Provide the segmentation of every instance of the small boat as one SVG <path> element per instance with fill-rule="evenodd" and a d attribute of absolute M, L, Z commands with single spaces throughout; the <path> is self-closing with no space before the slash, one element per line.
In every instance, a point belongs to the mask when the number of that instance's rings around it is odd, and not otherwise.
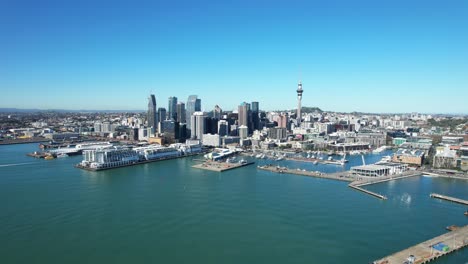
<path fill-rule="evenodd" d="M 313 163 L 314 165 L 318 164 L 318 161 L 315 160 Z"/>
<path fill-rule="evenodd" d="M 46 160 L 53 160 L 54 158 L 54 156 L 50 155 L 48 155 L 43 158 Z"/>
<path fill-rule="evenodd" d="M 332 161 L 334 159 L 331 157 L 332 156 L 328 157 L 328 161 Z"/>
<path fill-rule="evenodd" d="M 247 161 L 243 159 L 242 158 L 239 162 L 239 164 L 247 164 Z"/>
<path fill-rule="evenodd" d="M 464 215 L 467 216 L 468 216 L 468 210 L 466 211 L 465 211 Z"/>
<path fill-rule="evenodd" d="M 65 158 L 69 156 L 65 153 L 60 153 L 62 154 L 57 155 L 57 158 Z"/>

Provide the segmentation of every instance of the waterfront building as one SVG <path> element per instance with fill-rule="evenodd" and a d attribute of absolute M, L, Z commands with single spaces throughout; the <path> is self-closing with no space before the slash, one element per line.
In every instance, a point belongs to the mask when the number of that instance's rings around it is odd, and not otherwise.
<path fill-rule="evenodd" d="M 167 119 L 169 120 L 173 119 L 172 120 L 176 121 L 177 119 L 177 99 L 178 101 L 177 97 L 173 96 L 174 97 L 169 97 L 168 102 L 168 112 Z"/>
<path fill-rule="evenodd" d="M 302 88 L 302 83 L 300 82 L 298 83 L 297 94 L 298 103 L 297 108 L 297 116 L 296 118 L 297 122 L 297 126 L 300 127 L 301 123 L 302 115 L 301 111 L 302 107 L 301 105 L 303 89 Z"/>
<path fill-rule="evenodd" d="M 149 100 L 148 105 L 147 119 L 148 127 L 152 127 L 157 130 L 158 118 L 156 104 L 156 99 L 154 94 L 151 94 L 148 99 Z"/>
<path fill-rule="evenodd" d="M 433 167 L 436 168 L 452 169 L 457 167 L 457 162 L 458 158 L 456 150 L 451 150 L 449 146 L 447 145 L 441 148 L 441 150 L 437 149 L 437 151 L 433 159 Z"/>
<path fill-rule="evenodd" d="M 180 123 L 186 123 L 186 113 L 185 104 L 182 102 L 178 102 L 176 108 L 176 121 L 178 121 Z"/>
<path fill-rule="evenodd" d="M 394 154 L 392 158 L 392 162 L 403 163 L 420 166 L 423 164 L 425 153 L 423 150 L 418 150 L 402 149 L 398 149 Z"/>
<path fill-rule="evenodd" d="M 188 119 L 186 121 L 188 130 L 192 131 L 192 129 L 191 116 L 196 112 L 201 111 L 201 101 L 202 100 L 198 99 L 197 95 L 190 95 L 187 100 L 186 107 L 186 117 L 188 117 Z"/>
<path fill-rule="evenodd" d="M 382 163 L 378 165 L 374 164 L 366 165 L 351 167 L 351 174 L 355 176 L 362 177 L 360 176 L 369 177 L 380 177 L 384 176 L 401 174 L 402 173 L 408 169 L 406 164 L 392 163 L 388 162 L 390 163 Z"/>
<path fill-rule="evenodd" d="M 112 146 L 112 147 L 95 149 L 91 150 L 83 150 L 83 160 L 80 164 L 81 166 L 93 169 L 102 169 L 122 166 L 129 165 L 140 160 L 140 157 L 137 152 L 129 148 L 124 148 Z"/>

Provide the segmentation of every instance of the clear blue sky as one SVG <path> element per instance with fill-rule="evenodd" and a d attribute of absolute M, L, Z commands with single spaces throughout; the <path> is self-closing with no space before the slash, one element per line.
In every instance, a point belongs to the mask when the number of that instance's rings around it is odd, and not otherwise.
<path fill-rule="evenodd" d="M 0 107 L 84 109 L 145 109 L 149 92 L 156 93 L 158 106 L 167 107 L 168 96 L 176 96 L 184 103 L 190 94 L 198 94 L 204 110 L 211 110 L 217 103 L 225 110 L 232 110 L 242 101 L 259 101 L 261 110 L 294 108 L 297 102 L 295 92 L 299 77 L 304 83 L 303 105 L 336 111 L 468 113 L 468 0 L 382 1 L 332 1 L 228 1 L 146 1 L 36 1 L 2 0 L 0 6 Z"/>

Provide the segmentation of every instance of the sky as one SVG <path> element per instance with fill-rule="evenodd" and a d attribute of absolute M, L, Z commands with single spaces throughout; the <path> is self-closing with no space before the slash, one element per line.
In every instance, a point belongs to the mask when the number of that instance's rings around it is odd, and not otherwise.
<path fill-rule="evenodd" d="M 167 107 L 169 96 L 175 96 L 184 103 L 191 94 L 197 94 L 202 102 L 202 110 L 211 111 L 217 103 L 223 110 L 233 110 L 242 102 L 259 101 L 261 110 L 292 109 L 297 105 L 296 89 L 299 79 L 303 84 L 302 106 L 317 106 L 324 110 L 348 112 L 377 112 L 468 113 L 468 0 L 364 1 L 360 0 L 290 1 L 85 1 L 39 1 L 1 0 L 0 5 L 0 107 L 52 109 L 110 109 L 121 110 L 146 109 L 150 92 L 156 95 L 158 107 Z"/>

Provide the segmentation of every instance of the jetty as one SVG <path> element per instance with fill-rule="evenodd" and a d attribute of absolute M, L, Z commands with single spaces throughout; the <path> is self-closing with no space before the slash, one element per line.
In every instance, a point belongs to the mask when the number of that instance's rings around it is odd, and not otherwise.
<path fill-rule="evenodd" d="M 194 168 L 207 170 L 219 172 L 223 172 L 229 170 L 246 166 L 254 164 L 256 162 L 234 163 L 221 162 L 213 161 L 205 161 L 207 162 L 191 166 Z"/>
<path fill-rule="evenodd" d="M 430 196 L 431 198 L 435 198 L 439 199 L 453 202 L 465 205 L 468 205 L 468 201 L 466 200 L 461 199 L 452 197 L 439 194 L 433 193 L 431 193 Z"/>
<path fill-rule="evenodd" d="M 416 263 L 428 263 L 443 256 L 458 250 L 468 245 L 468 225 L 463 227 L 462 227 L 413 246 L 373 262 L 373 264 Z M 412 262 L 406 262 L 410 260 L 411 258 Z"/>

